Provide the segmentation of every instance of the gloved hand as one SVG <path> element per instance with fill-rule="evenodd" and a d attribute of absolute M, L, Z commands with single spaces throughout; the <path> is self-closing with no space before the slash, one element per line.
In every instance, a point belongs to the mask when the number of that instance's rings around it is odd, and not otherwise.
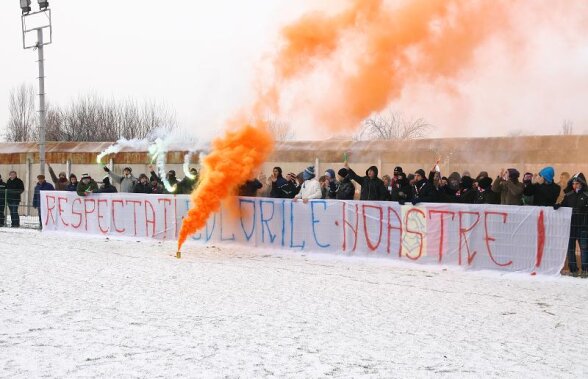
<path fill-rule="evenodd" d="M 104 166 L 103 168 L 105 172 L 108 172 L 106 173 L 110 172 L 110 169 L 106 166 Z"/>
<path fill-rule="evenodd" d="M 417 205 L 419 202 L 419 200 L 417 199 L 413 199 L 412 202 L 413 205 Z"/>
<path fill-rule="evenodd" d="M 553 208 L 554 210 L 558 210 L 561 206 L 561 204 L 554 204 Z"/>

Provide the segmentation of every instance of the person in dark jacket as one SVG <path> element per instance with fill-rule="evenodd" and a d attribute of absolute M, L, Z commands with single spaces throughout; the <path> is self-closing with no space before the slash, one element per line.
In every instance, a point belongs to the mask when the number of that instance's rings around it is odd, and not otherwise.
<path fill-rule="evenodd" d="M 513 168 L 510 168 L 506 170 L 503 169 L 498 177 L 494 181 L 492 185 L 492 191 L 500 195 L 500 204 L 505 205 L 522 205 L 523 185 L 519 180 L 520 175 L 519 171 Z"/>
<path fill-rule="evenodd" d="M 187 175 L 179 182 L 178 187 L 178 194 L 191 194 L 198 183 L 199 176 L 198 172 L 196 168 L 191 168 L 189 171 L 189 175 Z"/>
<path fill-rule="evenodd" d="M 341 200 L 353 200 L 355 195 L 355 187 L 350 178 L 348 174 L 350 174 L 346 168 L 341 168 L 338 172 L 338 184 L 336 192 L 336 199 Z"/>
<path fill-rule="evenodd" d="M 69 177 L 69 182 L 65 190 L 68 191 L 72 192 L 77 191 L 78 182 L 77 177 L 75 174 L 71 173 Z"/>
<path fill-rule="evenodd" d="M 421 202 L 433 202 L 437 201 L 438 196 L 437 191 L 433 184 L 427 179 L 424 169 L 420 169 L 415 172 L 414 177 L 413 195 L 412 204 L 415 205 Z"/>
<path fill-rule="evenodd" d="M 93 180 L 89 174 L 85 173 L 86 174 L 82 174 L 82 176 L 81 180 L 78 184 L 77 190 L 76 191 L 79 196 L 87 196 L 92 193 L 98 191 L 98 187 L 97 183 Z"/>
<path fill-rule="evenodd" d="M 360 200 L 383 201 L 387 200 L 387 190 L 382 180 L 378 178 L 378 168 L 374 166 L 369 167 L 366 171 L 366 175 L 363 177 L 358 176 L 349 166 L 346 162 L 345 167 L 348 171 L 348 176 L 361 186 Z"/>
<path fill-rule="evenodd" d="M 522 204 L 525 205 L 533 205 L 533 192 L 531 186 L 532 188 L 533 182 L 533 174 L 529 172 L 526 172 L 523 176 L 522 184 L 523 184 Z"/>
<path fill-rule="evenodd" d="M 5 217 L 6 195 L 7 195 L 6 188 L 6 184 L 2 179 L 1 174 L 0 177 L 0 227 L 6 226 L 5 225 Z"/>
<path fill-rule="evenodd" d="M 412 188 L 406 175 L 404 172 L 401 171 L 395 174 L 395 179 L 392 186 L 391 197 L 391 201 L 395 201 L 402 205 L 406 202 L 412 202 Z"/>
<path fill-rule="evenodd" d="M 270 177 L 271 183 L 270 198 L 293 198 L 295 195 L 295 186 L 293 182 L 291 177 L 287 181 L 283 176 L 281 167 L 274 167 L 272 174 Z"/>
<path fill-rule="evenodd" d="M 107 176 L 103 178 L 102 184 L 96 192 L 97 193 L 116 193 L 118 192 L 115 186 L 114 186 L 110 183 L 110 179 L 109 176 Z"/>
<path fill-rule="evenodd" d="M 21 195 L 24 191 L 24 184 L 21 179 L 17 178 L 17 174 L 14 170 L 9 172 L 9 178 L 6 183 L 6 202 L 8 207 L 10 211 L 11 221 L 11 227 L 17 228 L 20 227 L 20 218 L 18 212 L 18 208 L 21 201 Z"/>
<path fill-rule="evenodd" d="M 337 178 L 334 170 L 332 169 L 328 169 L 325 171 L 325 175 L 327 183 L 326 182 L 325 187 L 327 190 L 326 197 L 324 198 L 331 199 L 336 199 L 336 193 L 338 185 Z"/>
<path fill-rule="evenodd" d="M 572 208 L 572 215 L 569 241 L 567 255 L 568 263 L 570 271 L 574 276 L 578 276 L 578 267 L 576 257 L 576 242 L 579 243 L 581 254 L 581 267 L 583 276 L 588 275 L 588 187 L 584 175 L 581 172 L 572 178 L 572 191 L 566 194 L 561 204 L 554 206 L 556 210 L 559 206 Z"/>
<path fill-rule="evenodd" d="M 476 191 L 473 184 L 474 182 L 472 178 L 468 176 L 464 176 L 461 178 L 460 189 L 455 196 L 456 202 L 466 204 L 474 204 L 476 197 Z"/>
<path fill-rule="evenodd" d="M 163 192 L 163 187 L 159 182 L 159 180 L 157 176 L 151 175 L 149 184 L 150 194 L 162 194 Z"/>
<path fill-rule="evenodd" d="M 50 164 L 48 163 L 47 162 L 48 169 L 51 177 L 54 184 L 55 190 L 60 191 L 65 191 L 69 183 L 65 172 L 60 172 L 58 176 L 56 176 L 54 171 Z"/>
<path fill-rule="evenodd" d="M 500 202 L 499 198 L 496 193 L 492 192 L 492 183 L 493 179 L 489 177 L 483 177 L 478 179 L 478 183 L 476 195 L 474 202 L 476 204 L 499 204 Z"/>
<path fill-rule="evenodd" d="M 139 179 L 139 180 L 135 185 L 133 189 L 133 193 L 138 193 L 147 194 L 151 193 L 151 190 L 149 180 L 146 174 L 140 174 Z"/>
<path fill-rule="evenodd" d="M 525 195 L 532 197 L 534 206 L 552 206 L 556 203 L 561 191 L 561 188 L 558 184 L 554 183 L 554 169 L 551 167 L 544 167 L 539 173 L 532 184 L 524 189 Z"/>
<path fill-rule="evenodd" d="M 263 187 L 262 183 L 257 179 L 253 179 L 249 180 L 239 187 L 239 188 L 238 192 L 239 196 L 250 197 L 256 197 L 257 191 Z"/>
<path fill-rule="evenodd" d="M 41 207 L 41 203 L 40 192 L 43 191 L 53 191 L 55 190 L 54 186 L 46 181 L 44 175 L 37 175 L 38 182 L 34 189 L 33 203 L 33 207 L 38 210 L 38 214 L 40 226 L 41 230 L 43 227 Z"/>

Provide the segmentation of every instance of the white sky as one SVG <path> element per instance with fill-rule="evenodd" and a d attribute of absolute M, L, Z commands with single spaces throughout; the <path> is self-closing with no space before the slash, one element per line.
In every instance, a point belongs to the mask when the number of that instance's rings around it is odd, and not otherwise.
<path fill-rule="evenodd" d="M 180 126 L 198 136 L 207 138 L 216 134 L 225 119 L 250 100 L 255 69 L 263 57 L 275 49 L 279 28 L 311 8 L 343 6 L 344 0 L 221 0 L 213 1 L 183 0 L 99 0 L 52 0 L 54 43 L 46 48 L 46 90 L 49 101 L 63 106 L 79 95 L 95 92 L 101 96 L 165 102 L 176 110 Z M 421 117 L 436 127 L 435 136 L 468 136 L 505 135 L 517 131 L 533 134 L 558 134 L 564 120 L 571 120 L 576 132 L 588 132 L 588 107 L 586 103 L 588 80 L 588 1 L 576 0 L 559 3 L 529 0 L 513 7 L 518 37 L 523 41 L 521 51 L 515 52 L 501 42 L 499 33 L 478 49 L 476 64 L 452 82 L 457 96 L 449 96 L 434 83 L 410 83 L 395 102 L 395 107 L 410 116 Z M 8 95 L 11 88 L 25 83 L 37 85 L 36 51 L 22 49 L 19 2 L 15 0 L 0 0 L 0 133 L 4 132 L 8 116 Z M 293 120 L 299 138 L 322 138 L 315 125 Z M 548 6 L 554 8 L 545 13 L 539 9 Z"/>
<path fill-rule="evenodd" d="M 279 25 L 299 15 L 306 1 L 288 0 L 251 0 L 243 1 L 227 0 L 205 1 L 184 0 L 172 1 L 102 0 L 98 1 L 76 0 L 54 0 L 49 2 L 53 13 L 54 43 L 46 47 L 46 90 L 49 101 L 64 105 L 76 96 L 93 91 L 106 97 L 132 97 L 139 100 L 150 99 L 161 101 L 176 109 L 180 125 L 206 135 L 214 129 L 213 120 L 221 121 L 226 114 L 243 104 L 250 88 L 253 70 L 263 53 L 268 51 L 276 37 Z M 0 5 L 0 45 L 2 52 L 0 63 L 0 127 L 3 132 L 8 118 L 8 96 L 10 88 L 25 82 L 37 86 L 37 51 L 22 49 L 19 1 L 1 0 Z"/>

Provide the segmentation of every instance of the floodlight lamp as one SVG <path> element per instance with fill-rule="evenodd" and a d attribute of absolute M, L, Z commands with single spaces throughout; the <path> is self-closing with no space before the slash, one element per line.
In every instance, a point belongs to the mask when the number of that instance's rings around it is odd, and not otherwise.
<path fill-rule="evenodd" d="M 31 0 L 20 0 L 20 5 L 22 12 L 22 14 L 28 14 L 31 10 L 31 6 L 30 8 L 31 2 Z"/>
<path fill-rule="evenodd" d="M 45 0 L 38 0 L 38 2 L 40 10 L 46 10 L 48 8 L 49 4 L 49 2 Z"/>

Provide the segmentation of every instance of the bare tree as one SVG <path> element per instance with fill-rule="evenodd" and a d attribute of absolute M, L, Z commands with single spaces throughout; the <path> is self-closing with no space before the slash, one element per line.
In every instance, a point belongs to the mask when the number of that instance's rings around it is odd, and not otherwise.
<path fill-rule="evenodd" d="M 114 141 L 124 137 L 128 139 L 148 137 L 155 129 L 162 129 L 171 130 L 177 127 L 176 113 L 164 104 L 153 101 L 148 101 L 141 103 L 132 99 L 127 99 L 123 101 L 107 100 L 96 94 L 92 93 L 77 97 L 65 108 L 54 105 L 48 105 L 46 119 L 46 139 L 50 141 Z M 7 137 L 8 141 L 32 141 L 38 139 L 38 134 L 34 106 L 34 91 L 32 87 L 21 86 L 11 91 L 10 114 Z"/>
<path fill-rule="evenodd" d="M 35 93 L 32 85 L 23 84 L 10 90 L 9 101 L 9 120 L 7 126 L 7 130 L 6 139 L 11 142 L 24 142 L 32 140 L 36 134 L 37 119 L 35 109 Z"/>
<path fill-rule="evenodd" d="M 563 121 L 561 134 L 564 135 L 573 135 L 574 133 L 573 127 L 573 123 L 571 120 L 567 120 L 567 119 Z"/>
<path fill-rule="evenodd" d="M 278 119 L 275 115 L 269 114 L 264 121 L 273 135 L 276 141 L 285 141 L 293 139 L 295 135 L 294 131 L 290 122 Z"/>
<path fill-rule="evenodd" d="M 363 125 L 356 137 L 357 140 L 408 140 L 422 138 L 434 127 L 429 124 L 422 118 L 407 118 L 401 113 L 388 109 L 386 111 L 374 114 L 363 122 Z"/>

